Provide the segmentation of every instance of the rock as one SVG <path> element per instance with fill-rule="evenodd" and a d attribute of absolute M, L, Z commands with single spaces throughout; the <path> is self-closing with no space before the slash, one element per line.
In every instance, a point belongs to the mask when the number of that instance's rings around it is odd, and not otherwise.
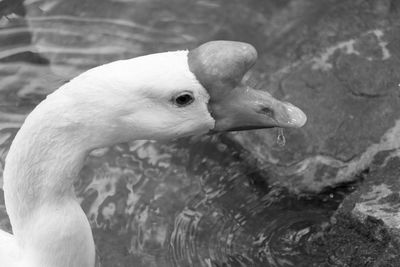
<path fill-rule="evenodd" d="M 365 182 L 352 194 L 346 198 L 332 219 L 332 223 L 330 227 L 326 229 L 322 235 L 313 237 L 310 246 L 315 254 L 324 253 L 329 254 L 329 261 L 335 261 L 341 266 L 400 266 L 400 257 L 399 253 L 400 247 L 400 196 L 399 192 L 400 186 L 398 179 L 400 171 L 400 154 L 396 151 L 389 151 L 378 152 L 369 168 L 369 172 L 365 174 Z"/>
<path fill-rule="evenodd" d="M 333 224 L 329 228 L 325 229 L 325 233 L 321 235 L 317 235 L 312 238 L 308 248 L 311 254 L 316 255 L 326 259 L 314 266 L 361 266 L 392 267 L 399 266 L 400 262 L 400 257 L 398 253 L 400 246 L 396 237 L 384 226 L 383 221 L 367 216 L 361 222 L 355 217 L 345 213 L 343 214 L 337 214 Z"/>
<path fill-rule="evenodd" d="M 340 212 L 351 213 L 361 221 L 368 217 L 372 217 L 381 220 L 386 227 L 396 235 L 400 241 L 400 185 L 399 181 L 400 169 L 400 153 L 397 151 L 389 151 L 391 150 L 378 153 L 369 167 L 369 173 L 366 174 L 365 181 L 360 188 L 359 188 L 344 201 L 341 206 Z"/>
<path fill-rule="evenodd" d="M 325 188 L 356 179 L 356 175 L 366 169 L 379 151 L 400 148 L 400 92 L 399 88 L 400 72 L 399 51 L 398 47 L 400 28 L 388 19 L 398 20 L 397 9 L 393 6 L 388 6 L 387 1 L 360 1 L 357 11 L 359 15 L 355 17 L 353 3 L 349 1 L 340 1 L 326 8 L 323 16 L 316 14 L 311 22 L 304 22 L 292 29 L 294 36 L 288 36 L 288 40 L 277 40 L 277 45 L 260 57 L 262 61 L 257 70 L 280 65 L 275 59 L 277 55 L 283 55 L 283 58 L 292 59 L 296 58 L 290 51 L 298 55 L 299 59 L 295 62 L 285 66 L 272 74 L 270 80 L 263 86 L 270 88 L 274 94 L 302 108 L 308 116 L 308 122 L 302 130 L 286 130 L 287 147 L 282 148 L 275 144 L 273 134 L 262 131 L 241 133 L 232 136 L 258 159 L 260 168 L 269 170 L 271 183 L 280 184 L 296 192 L 312 191 L 317 192 Z M 302 17 L 318 8 L 318 4 L 301 11 L 292 11 Z M 302 37 L 296 30 L 306 31 Z M 381 17 L 372 16 L 376 11 Z"/>

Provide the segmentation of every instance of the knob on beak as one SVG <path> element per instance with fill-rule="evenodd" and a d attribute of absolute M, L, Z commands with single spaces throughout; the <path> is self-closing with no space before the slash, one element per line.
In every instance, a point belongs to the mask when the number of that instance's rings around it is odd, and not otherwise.
<path fill-rule="evenodd" d="M 195 49 L 189 51 L 188 58 L 189 67 L 199 81 L 207 90 L 210 96 L 209 107 L 210 111 L 216 122 L 215 131 L 225 131 L 244 130 L 277 127 L 291 127 L 295 128 L 302 127 L 306 122 L 306 116 L 300 109 L 289 103 L 280 101 L 271 96 L 268 92 L 254 89 L 245 85 L 242 81 L 244 75 L 254 64 L 257 58 L 257 53 L 253 46 L 245 43 L 229 41 L 213 41 L 204 44 Z"/>

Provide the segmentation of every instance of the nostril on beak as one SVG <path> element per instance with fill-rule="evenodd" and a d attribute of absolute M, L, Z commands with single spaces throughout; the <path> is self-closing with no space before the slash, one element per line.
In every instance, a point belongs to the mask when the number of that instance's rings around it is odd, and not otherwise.
<path fill-rule="evenodd" d="M 274 111 L 271 109 L 267 107 L 263 107 L 259 112 L 259 113 L 269 116 L 269 117 L 274 118 Z"/>

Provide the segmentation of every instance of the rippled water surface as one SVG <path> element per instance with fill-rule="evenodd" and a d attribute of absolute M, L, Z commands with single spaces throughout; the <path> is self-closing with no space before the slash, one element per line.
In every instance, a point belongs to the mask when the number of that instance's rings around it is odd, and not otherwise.
<path fill-rule="evenodd" d="M 332 213 L 342 198 L 342 192 L 300 198 L 268 184 L 268 170 L 257 167 L 250 155 L 224 135 L 193 138 L 167 143 L 139 141 L 93 152 L 82 171 L 76 186 L 76 191 L 93 228 L 100 266 L 144 266 L 148 267 L 187 266 L 316 266 L 323 256 L 314 255 L 307 244 L 308 238 L 326 226 Z M 154 52 L 192 47 L 207 40 L 224 38 L 248 41 L 262 47 L 263 42 L 258 25 L 288 1 L 276 1 L 200 0 L 196 1 L 178 0 L 84 0 L 54 1 L 46 0 L 1 0 L 0 5 L 0 147 L 1 170 L 10 143 L 27 114 L 48 94 L 77 74 L 93 66 L 118 59 L 131 57 Z M 3 204 L 0 214 L 0 227 L 10 229 Z"/>

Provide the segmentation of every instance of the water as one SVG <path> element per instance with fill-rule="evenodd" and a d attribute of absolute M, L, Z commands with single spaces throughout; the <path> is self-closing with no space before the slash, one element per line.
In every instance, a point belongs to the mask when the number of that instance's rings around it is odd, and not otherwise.
<path fill-rule="evenodd" d="M 157 143 L 149 141 L 134 142 L 96 151 L 90 156 L 75 186 L 78 197 L 91 223 L 101 266 L 144 266 L 148 267 L 189 266 L 318 266 L 326 255 L 313 255 L 308 241 L 328 224 L 330 217 L 348 189 L 312 196 L 299 197 L 268 183 L 268 169 L 258 168 L 252 156 L 224 135 L 184 139 L 168 143 Z M 0 149 L 1 171 L 10 144 L 26 115 L 49 93 L 85 69 L 110 61 L 154 52 L 192 47 L 207 40 L 224 38 L 248 41 L 257 44 L 265 43 L 254 26 L 288 1 L 248 1 L 221 0 L 217 1 L 155 0 L 70 1 L 28 0 L 23 4 L 20 0 L 2 0 L 0 4 L 0 115 Z M 11 231 L 1 197 L 0 228 Z M 277 143 L 285 143 L 280 132 Z"/>
<path fill-rule="evenodd" d="M 284 131 L 283 128 L 278 128 L 277 139 L 277 141 L 276 141 L 278 145 L 282 147 L 285 146 L 286 142 L 286 139 L 284 135 Z"/>

